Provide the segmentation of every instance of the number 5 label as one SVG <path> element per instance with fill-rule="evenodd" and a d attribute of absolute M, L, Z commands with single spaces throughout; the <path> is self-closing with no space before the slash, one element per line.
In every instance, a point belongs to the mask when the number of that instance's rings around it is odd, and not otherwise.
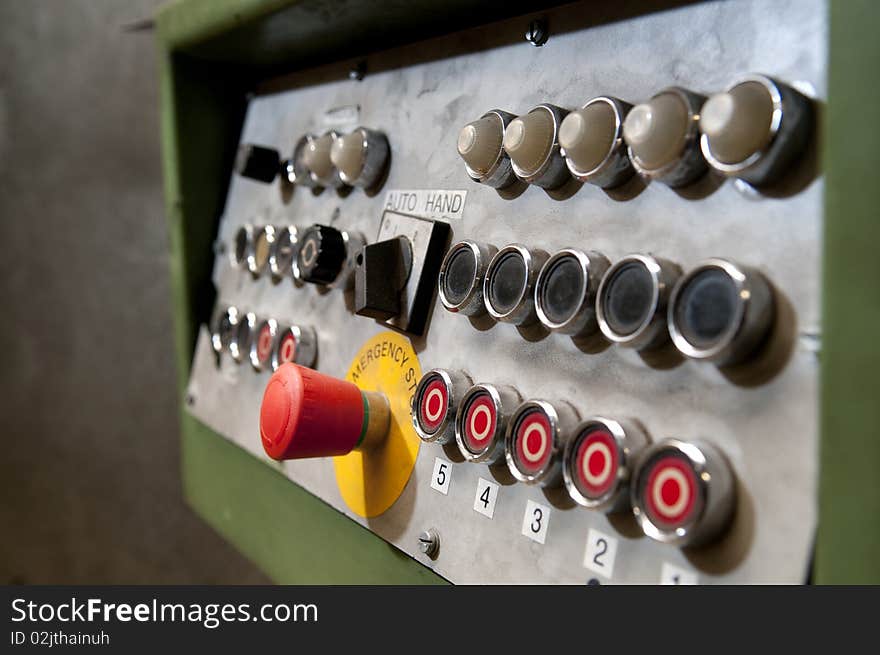
<path fill-rule="evenodd" d="M 452 463 L 438 457 L 435 460 L 431 482 L 431 488 L 444 495 L 448 494 L 451 477 L 451 473 Z"/>
<path fill-rule="evenodd" d="M 595 529 L 590 529 L 588 533 L 584 562 L 584 567 L 592 571 L 608 578 L 612 577 L 618 543 L 617 539 Z"/>
<path fill-rule="evenodd" d="M 495 506 L 498 494 L 499 485 L 479 477 L 478 481 L 475 499 L 473 509 L 477 512 L 489 518 L 493 518 Z"/>
<path fill-rule="evenodd" d="M 552 510 L 546 506 L 528 499 L 522 525 L 522 534 L 539 543 L 544 545 L 548 528 L 551 511 Z"/>

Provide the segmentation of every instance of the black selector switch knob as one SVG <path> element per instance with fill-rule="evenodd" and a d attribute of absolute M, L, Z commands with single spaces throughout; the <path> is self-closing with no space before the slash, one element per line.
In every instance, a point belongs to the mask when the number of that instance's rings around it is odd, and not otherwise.
<path fill-rule="evenodd" d="M 324 285 L 332 284 L 336 280 L 345 264 L 347 251 L 343 233 L 333 227 L 320 225 L 315 225 L 307 229 L 303 237 L 297 259 L 300 277 L 303 281 L 315 284 Z"/>
<path fill-rule="evenodd" d="M 355 313 L 384 321 L 398 315 L 401 310 L 401 293 L 409 276 L 412 264 L 412 248 L 408 238 L 401 236 L 367 245 L 358 254 L 356 259 L 355 302 Z"/>
<path fill-rule="evenodd" d="M 263 146 L 252 144 L 241 144 L 236 155 L 235 170 L 239 175 L 265 183 L 273 182 L 281 167 L 280 155 L 277 150 Z"/>

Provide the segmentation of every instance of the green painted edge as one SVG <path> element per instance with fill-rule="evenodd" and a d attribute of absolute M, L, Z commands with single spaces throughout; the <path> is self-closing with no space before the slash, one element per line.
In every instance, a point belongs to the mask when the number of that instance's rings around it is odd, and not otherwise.
<path fill-rule="evenodd" d="M 819 519 L 814 578 L 820 584 L 880 584 L 880 393 L 877 382 L 880 360 L 878 333 L 880 321 L 880 185 L 877 180 L 880 131 L 875 121 L 866 120 L 880 103 L 880 87 L 874 78 L 880 65 L 880 41 L 876 34 L 880 19 L 880 4 L 873 0 L 833 0 L 830 4 L 829 95 L 823 142 L 826 186 L 825 205 L 821 390 L 821 434 Z"/>
<path fill-rule="evenodd" d="M 216 530 L 275 581 L 282 584 L 444 584 L 444 579 L 289 480 L 280 472 L 220 436 L 185 413 L 182 433 L 183 485 L 190 505 Z"/>
<path fill-rule="evenodd" d="M 301 0 L 178 0 L 164 5 L 159 10 L 156 16 L 156 23 L 159 39 L 167 51 L 175 51 L 220 36 L 244 25 L 253 23 L 280 10 L 296 4 Z"/>

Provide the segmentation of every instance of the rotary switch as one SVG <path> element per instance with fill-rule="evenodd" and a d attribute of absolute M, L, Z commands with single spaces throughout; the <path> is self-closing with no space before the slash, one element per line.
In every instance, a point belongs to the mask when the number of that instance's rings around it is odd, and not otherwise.
<path fill-rule="evenodd" d="M 563 479 L 561 463 L 566 439 L 578 420 L 577 411 L 566 402 L 551 403 L 540 400 L 530 400 L 519 405 L 510 418 L 505 438 L 505 455 L 509 470 L 517 480 L 543 487 L 555 487 L 560 485 Z"/>
<path fill-rule="evenodd" d="M 631 502 L 634 514 L 646 535 L 658 541 L 682 546 L 705 544 L 717 538 L 731 523 L 736 505 L 736 485 L 733 473 L 728 462 L 721 452 L 709 443 L 701 442 L 688 443 L 675 439 L 667 439 L 648 447 L 639 458 L 631 487 Z"/>
<path fill-rule="evenodd" d="M 510 414 L 522 401 L 521 395 L 514 387 L 500 385 L 478 384 L 472 387 L 464 394 L 455 419 L 455 438 L 461 452 L 467 461 L 492 465 L 504 461 L 505 448 L 504 439 Z"/>
<path fill-rule="evenodd" d="M 562 108 L 549 104 L 542 104 L 510 122 L 505 132 L 503 145 L 512 162 L 513 172 L 524 181 L 548 189 L 552 189 L 562 186 L 569 178 L 569 171 L 561 154 L 558 140 L 559 126 L 568 112 Z"/>
<path fill-rule="evenodd" d="M 260 434 L 263 447 L 268 456 L 279 461 L 295 459 L 344 455 L 352 451 L 374 448 L 385 440 L 390 424 L 390 411 L 387 399 L 383 393 L 363 391 L 353 384 L 294 364 L 285 363 L 274 372 L 265 389 L 260 410 Z"/>
<path fill-rule="evenodd" d="M 607 512 L 613 512 L 629 507 L 629 482 L 636 458 L 648 442 L 647 436 L 635 421 L 619 421 L 602 417 L 591 417 L 580 424 L 574 431 L 574 437 L 566 443 L 563 459 L 563 475 L 566 487 L 571 497 L 582 506 Z"/>
<path fill-rule="evenodd" d="M 758 270 L 721 259 L 710 259 L 697 266 L 679 279 L 672 292 L 668 308 L 669 332 L 675 345 L 681 353 L 690 358 L 710 361 L 722 366 L 741 363 L 755 353 L 765 341 L 773 326 L 776 312 L 774 294 L 766 278 Z"/>
<path fill-rule="evenodd" d="M 570 172 L 577 179 L 604 188 L 613 188 L 625 182 L 634 174 L 622 133 L 623 121 L 631 108 L 630 104 L 611 96 L 601 96 L 591 100 L 581 108 L 568 114 L 561 123 L 559 133 L 559 142 Z"/>
<path fill-rule="evenodd" d="M 251 144 L 241 144 L 238 149 L 235 160 L 234 168 L 239 175 L 258 181 L 266 183 L 272 183 L 281 169 L 280 156 L 277 150 L 263 146 Z"/>
<path fill-rule="evenodd" d="M 660 92 L 647 102 L 633 107 L 628 114 L 623 125 L 623 136 L 629 148 L 630 159 L 637 171 L 646 177 L 660 181 L 671 187 L 679 187 L 693 182 L 708 169 L 700 149 L 698 123 L 700 110 L 705 97 L 678 87 L 671 87 Z"/>
<path fill-rule="evenodd" d="M 367 189 L 373 189 L 381 178 L 387 165 L 390 151 L 387 137 L 381 132 L 360 126 L 349 134 L 342 136 L 336 134 L 329 153 L 331 162 L 338 170 L 340 179 L 347 184 Z"/>
<path fill-rule="evenodd" d="M 599 286 L 596 304 L 596 313 L 600 329 L 607 339 L 622 346 L 643 350 L 654 348 L 668 342 L 669 336 L 667 328 L 667 306 L 673 288 L 681 273 L 679 266 L 667 260 L 649 255 L 633 254 L 621 259 L 608 269 Z"/>
<path fill-rule="evenodd" d="M 595 301 L 600 282 L 609 265 L 609 260 L 599 252 L 586 252 L 574 249 L 565 249 L 552 255 L 542 267 L 537 279 L 535 289 L 535 305 L 537 315 L 542 324 L 550 330 L 569 335 L 575 338 L 595 333 L 598 329 L 595 312 Z"/>
<path fill-rule="evenodd" d="M 473 180 L 495 188 L 504 188 L 515 181 L 516 177 L 512 169 L 510 159 L 503 147 L 503 141 L 506 128 L 516 117 L 508 112 L 496 109 L 488 112 L 475 121 L 464 126 L 458 134 L 457 150 L 464 162 L 468 174 Z"/>
<path fill-rule="evenodd" d="M 811 101 L 793 88 L 763 75 L 750 75 L 737 80 L 722 93 L 710 97 L 702 107 L 700 122 L 702 151 L 709 164 L 724 175 L 740 178 L 759 187 L 776 180 L 805 148 L 812 130 L 813 112 Z"/>
<path fill-rule="evenodd" d="M 455 439 L 455 417 L 463 395 L 472 383 L 467 374 L 459 371 L 439 369 L 432 369 L 422 376 L 413 395 L 411 411 L 413 425 L 417 434 L 424 442 L 446 444 Z"/>
<path fill-rule="evenodd" d="M 350 253 L 360 248 L 363 244 L 362 238 L 358 235 L 322 225 L 314 225 L 303 232 L 296 259 L 297 264 L 295 274 L 302 281 L 318 285 L 329 286 L 342 282 L 345 287 L 350 280 Z"/>

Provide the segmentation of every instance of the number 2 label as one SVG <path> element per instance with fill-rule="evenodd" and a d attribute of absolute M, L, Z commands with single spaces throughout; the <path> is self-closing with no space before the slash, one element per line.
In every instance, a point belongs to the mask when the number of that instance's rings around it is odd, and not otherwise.
<path fill-rule="evenodd" d="M 444 459 L 437 457 L 435 460 L 431 482 L 431 488 L 444 495 L 448 495 L 451 478 L 451 474 L 452 464 Z"/>
<path fill-rule="evenodd" d="M 612 577 L 618 543 L 617 539 L 595 529 L 590 529 L 588 533 L 585 554 L 583 563 L 585 568 L 608 578 Z"/>
<path fill-rule="evenodd" d="M 522 530 L 523 535 L 541 544 L 545 543 L 551 511 L 551 508 L 528 499 L 523 519 Z"/>
<path fill-rule="evenodd" d="M 476 491 L 476 495 L 473 507 L 475 511 L 489 518 L 493 518 L 495 506 L 497 500 L 499 485 L 479 477 Z"/>

